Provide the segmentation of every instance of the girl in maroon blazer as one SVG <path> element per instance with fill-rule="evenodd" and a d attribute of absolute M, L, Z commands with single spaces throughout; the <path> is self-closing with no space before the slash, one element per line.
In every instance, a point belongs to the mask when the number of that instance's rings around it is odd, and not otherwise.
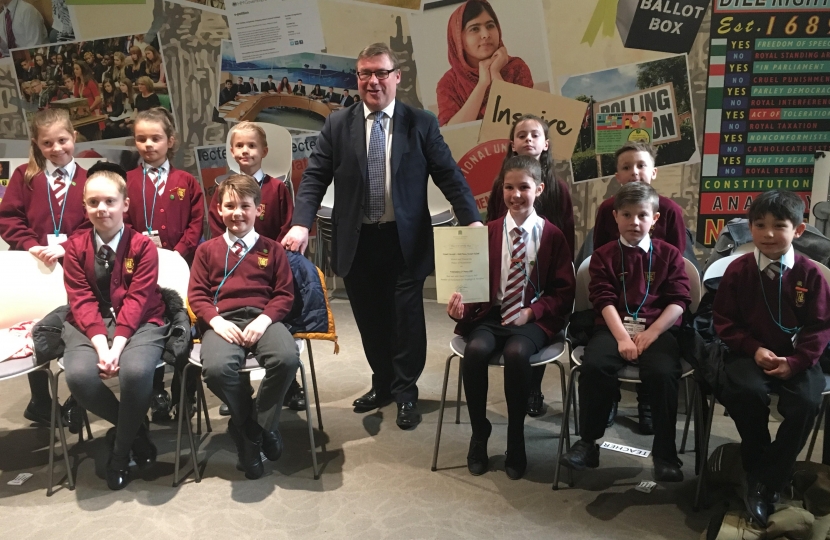
<path fill-rule="evenodd" d="M 573 205 L 567 184 L 554 176 L 553 163 L 549 146 L 549 125 L 539 117 L 528 113 L 520 117 L 512 126 L 509 137 L 510 141 L 505 161 L 515 155 L 523 155 L 536 158 L 540 162 L 542 169 L 542 178 L 545 188 L 535 202 L 534 206 L 538 214 L 549 221 L 561 230 L 567 240 L 570 257 L 574 255 L 575 241 Z M 527 407 L 527 414 L 534 418 L 540 416 L 545 412 L 544 398 L 541 387 L 546 365 L 532 371 L 531 387 Z M 505 216 L 507 212 L 503 190 L 503 177 L 500 173 L 494 182 L 491 194 L 488 200 L 487 213 L 488 222 Z"/>
<path fill-rule="evenodd" d="M 486 418 L 486 399 L 488 387 L 488 360 L 501 349 L 504 360 L 505 393 L 508 409 L 508 437 L 505 469 L 511 479 L 522 478 L 527 464 L 524 440 L 524 424 L 531 374 L 530 357 L 548 344 L 562 330 L 571 311 L 575 293 L 575 280 L 568 243 L 560 230 L 534 211 L 534 202 L 544 189 L 541 167 L 537 159 L 529 156 L 513 156 L 503 166 L 503 199 L 509 211 L 505 217 L 488 222 L 490 265 L 490 301 L 477 304 L 464 304 L 461 294 L 453 293 L 448 305 L 448 315 L 458 322 L 456 333 L 467 336 L 463 364 L 463 379 L 473 433 L 467 458 L 469 472 L 474 475 L 484 474 L 488 468 L 487 441 L 491 432 L 491 424 Z"/>
<path fill-rule="evenodd" d="M 68 387 L 82 407 L 115 425 L 106 435 L 110 452 L 106 470 L 107 486 L 114 490 L 124 488 L 129 480 L 128 464 L 131 457 L 141 469 L 154 463 L 157 452 L 143 423 L 152 395 L 153 375 L 162 355 L 166 326 L 163 321 L 164 305 L 158 285 L 158 252 L 149 238 L 124 225 L 124 215 L 130 206 L 124 179 L 111 171 L 98 171 L 87 181 L 84 192 L 84 205 L 95 230 L 74 235 L 66 244 L 64 275 L 70 310 L 64 325 L 63 338 L 65 344 L 64 363 Z M 120 402 L 104 382 L 115 376 L 119 376 Z"/>
<path fill-rule="evenodd" d="M 31 123 L 32 138 L 28 165 L 22 165 L 13 172 L 0 206 L 0 237 L 9 244 L 11 250 L 27 251 L 49 266 L 60 260 L 65 254 L 63 242 L 84 224 L 88 225 L 83 206 L 83 192 L 87 172 L 73 160 L 75 133 L 66 110 L 48 109 L 34 113 Z M 24 413 L 25 419 L 48 425 L 50 421 L 51 401 L 47 376 L 43 371 L 28 374 L 32 397 Z"/>
<path fill-rule="evenodd" d="M 125 222 L 141 234 L 148 237 L 158 248 L 177 251 L 190 266 L 202 235 L 204 218 L 204 196 L 201 186 L 192 175 L 172 167 L 170 162 L 177 147 L 177 136 L 171 114 L 164 108 L 158 107 L 138 113 L 134 122 L 134 135 L 135 143 L 142 160 L 138 167 L 127 173 L 127 189 L 131 204 L 125 214 Z M 156 375 L 152 417 L 154 421 L 168 420 L 171 403 L 169 393 L 164 390 L 163 379 L 164 371 L 161 367 Z"/>

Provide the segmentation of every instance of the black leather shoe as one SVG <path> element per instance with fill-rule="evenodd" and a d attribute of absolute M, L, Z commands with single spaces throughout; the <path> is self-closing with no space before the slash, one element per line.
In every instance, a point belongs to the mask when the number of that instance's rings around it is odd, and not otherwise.
<path fill-rule="evenodd" d="M 413 429 L 422 421 L 422 417 L 417 407 L 417 403 L 413 402 L 406 402 L 397 404 L 398 409 L 396 423 L 400 429 Z"/>
<path fill-rule="evenodd" d="M 48 427 L 51 422 L 51 408 L 52 404 L 51 400 L 47 402 L 39 403 L 33 400 L 31 400 L 24 411 L 23 416 L 28 420 L 35 423 L 44 425 Z"/>
<path fill-rule="evenodd" d="M 144 423 L 143 423 L 136 436 L 131 447 L 132 457 L 139 469 L 143 470 L 155 464 L 157 457 L 157 448 L 151 440 L 149 436 L 149 431 Z"/>
<path fill-rule="evenodd" d="M 767 492 L 766 488 L 762 483 L 748 479 L 748 483 L 747 492 L 745 498 L 745 505 L 750 518 L 763 528 L 767 528 L 770 502 L 771 497 Z"/>
<path fill-rule="evenodd" d="M 153 422 L 165 422 L 170 421 L 171 417 L 170 413 L 171 409 L 171 399 L 170 395 L 166 390 L 162 390 L 154 395 L 151 401 L 151 417 Z"/>
<path fill-rule="evenodd" d="M 286 394 L 283 405 L 294 411 L 304 411 L 306 407 L 306 401 L 304 389 L 295 382 L 291 386 Z"/>
<path fill-rule="evenodd" d="M 284 446 L 282 438 L 278 430 L 274 431 L 263 430 L 262 437 L 262 451 L 263 453 L 269 461 L 273 462 L 278 461 L 282 454 Z"/>
<path fill-rule="evenodd" d="M 474 476 L 478 476 L 484 474 L 488 469 L 489 458 L 487 454 L 487 440 L 481 441 L 471 438 L 467 459 L 467 466 L 470 473 Z"/>
<path fill-rule="evenodd" d="M 111 451 L 106 468 L 106 480 L 108 488 L 112 490 L 120 490 L 127 486 L 130 480 L 129 469 L 127 465 L 117 465 L 117 460 Z"/>
<path fill-rule="evenodd" d="M 538 417 L 544 414 L 546 407 L 544 401 L 544 395 L 538 391 L 531 391 L 528 400 L 526 411 L 527 415 L 531 417 Z"/>
<path fill-rule="evenodd" d="M 654 474 L 655 480 L 665 482 L 682 482 L 684 477 L 681 468 L 681 462 L 677 461 L 673 462 L 659 458 L 654 457 L 653 461 L 654 469 Z"/>
<path fill-rule="evenodd" d="M 77 434 L 83 426 L 83 415 L 82 408 L 77 403 L 75 399 L 70 395 L 61 407 L 61 416 L 63 423 L 71 434 Z"/>
<path fill-rule="evenodd" d="M 248 438 L 230 421 L 228 424 L 228 433 L 234 441 L 237 447 L 238 459 L 236 468 L 245 473 L 245 477 L 249 479 L 258 479 L 264 474 L 264 468 L 260 454 L 262 447 L 262 439 L 254 441 Z"/>
<path fill-rule="evenodd" d="M 618 412 L 618 408 L 619 402 L 615 400 L 612 403 L 611 411 L 610 411 L 608 419 L 607 418 L 606 428 L 610 428 L 614 425 L 616 417 Z"/>
<path fill-rule="evenodd" d="M 373 387 L 369 392 L 358 398 L 353 402 L 354 412 L 361 413 L 370 411 L 384 406 L 392 402 L 393 400 L 391 395 L 379 394 Z"/>
<path fill-rule="evenodd" d="M 561 456 L 559 460 L 560 464 L 574 470 L 581 471 L 587 468 L 597 468 L 599 465 L 599 446 L 596 444 L 591 444 L 581 439 L 572 446 L 570 450 Z"/>
<path fill-rule="evenodd" d="M 512 480 L 518 480 L 524 475 L 527 465 L 527 459 L 524 445 L 520 445 L 515 448 L 509 448 L 506 453 L 505 464 L 505 471 L 508 477 Z"/>
<path fill-rule="evenodd" d="M 220 416 L 230 416 L 230 412 L 228 406 L 225 404 L 223 402 L 221 406 L 220 404 L 219 412 Z"/>
<path fill-rule="evenodd" d="M 652 418 L 650 405 L 645 403 L 638 403 L 639 430 L 642 435 L 652 435 L 654 434 Z"/>

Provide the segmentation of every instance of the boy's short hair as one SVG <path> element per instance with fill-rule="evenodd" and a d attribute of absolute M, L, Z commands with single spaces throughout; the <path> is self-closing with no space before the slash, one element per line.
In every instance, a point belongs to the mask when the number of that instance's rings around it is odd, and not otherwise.
<path fill-rule="evenodd" d="M 773 189 L 769 191 L 763 192 L 756 197 L 750 206 L 748 213 L 748 218 L 750 225 L 757 219 L 763 219 L 766 214 L 771 214 L 777 219 L 790 221 L 795 228 L 802 223 L 805 210 L 805 204 L 801 197 L 790 191 Z"/>
<path fill-rule="evenodd" d="M 507 172 L 511 171 L 520 170 L 524 172 L 529 176 L 533 178 L 534 182 L 537 186 L 542 183 L 542 174 L 540 162 L 537 159 L 530 156 L 516 155 L 506 159 L 502 167 L 502 175 L 506 175 Z"/>
<path fill-rule="evenodd" d="M 253 122 L 247 121 L 240 121 L 229 131 L 231 144 L 233 146 L 234 135 L 239 132 L 253 132 L 257 134 L 263 149 L 268 147 L 267 137 L 263 128 Z"/>
<path fill-rule="evenodd" d="M 86 190 L 91 181 L 100 177 L 105 178 L 115 185 L 119 193 L 125 199 L 127 199 L 128 195 L 125 178 L 120 173 L 107 168 L 102 167 L 87 174 L 87 179 L 84 185 L 83 194 L 85 201 Z"/>
<path fill-rule="evenodd" d="M 126 183 L 127 175 L 126 170 L 117 163 L 102 161 L 98 161 L 87 170 L 87 177 L 90 177 L 94 174 L 100 171 L 107 171 L 112 172 L 120 176 Z"/>
<path fill-rule="evenodd" d="M 235 193 L 238 199 L 242 199 L 246 197 L 251 197 L 256 205 L 259 205 L 261 201 L 261 189 L 255 179 L 250 176 L 243 174 L 234 174 L 227 178 L 218 185 L 216 194 L 220 205 L 223 204 L 225 195 L 229 193 Z"/>
<path fill-rule="evenodd" d="M 622 186 L 615 196 L 613 208 L 616 212 L 626 206 L 634 205 L 651 204 L 653 214 L 659 212 L 659 196 L 656 190 L 650 185 L 643 182 L 631 182 Z"/>
<path fill-rule="evenodd" d="M 642 141 L 628 141 L 616 151 L 614 157 L 615 165 L 617 164 L 620 156 L 625 153 L 633 151 L 636 152 L 645 152 L 649 154 L 652 160 L 652 165 L 656 165 L 657 150 L 649 143 Z"/>

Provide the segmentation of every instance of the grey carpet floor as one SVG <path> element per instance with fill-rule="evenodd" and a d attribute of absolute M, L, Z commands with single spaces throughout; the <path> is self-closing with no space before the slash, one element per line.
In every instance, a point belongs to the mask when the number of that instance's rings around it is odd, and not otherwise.
<path fill-rule="evenodd" d="M 85 538 L 89 539 L 276 538 L 539 538 L 698 539 L 709 518 L 721 505 L 716 493 L 713 507 L 694 513 L 692 503 L 696 483 L 693 452 L 683 455 L 685 482 L 659 485 L 649 495 L 633 490 L 639 481 L 652 479 L 651 460 L 603 450 L 599 469 L 576 474 L 573 489 L 562 483 L 559 491 L 551 490 L 563 406 L 556 367 L 550 366 L 543 385 L 548 411 L 543 417 L 527 420 L 526 433 L 529 467 L 523 480 L 510 481 L 505 474 L 506 411 L 500 370 L 491 368 L 488 414 L 495 427 L 489 443 L 490 471 L 479 477 L 468 475 L 465 459 L 471 431 L 463 407 L 460 425 L 454 424 L 455 404 L 447 408 L 437 472 L 430 471 L 444 367 L 453 327 L 442 305 L 425 302 L 429 340 L 427 365 L 419 383 L 424 421 L 416 430 L 405 432 L 396 427 L 394 404 L 373 413 L 354 414 L 350 402 L 370 387 L 370 374 L 349 305 L 342 301 L 333 304 L 341 353 L 335 356 L 329 342 L 314 342 L 314 354 L 325 430 L 314 424 L 323 476 L 314 480 L 304 413 L 283 412 L 282 430 L 287 449 L 277 464 L 266 463 L 266 475 L 251 482 L 235 469 L 234 445 L 226 433 L 226 419 L 218 416 L 219 399 L 207 392 L 213 432 L 203 438 L 200 457 L 205 466 L 203 481 L 195 484 L 192 475 L 178 488 L 171 487 L 176 423 L 152 424 L 152 436 L 159 449 L 158 463 L 145 477 L 134 479 L 124 491 L 109 492 L 103 479 L 106 454 L 103 437 L 109 425 L 92 416 L 94 440 L 80 444 L 70 435 L 70 454 L 76 466 L 77 486 L 73 492 L 63 486 L 50 498 L 45 497 L 48 430 L 32 427 L 21 417 L 29 396 L 25 377 L 1 383 L 4 405 L 0 414 L 0 528 L 4 539 Z M 624 390 L 617 424 L 606 432 L 606 440 L 649 450 L 652 438 L 637 434 L 635 395 Z M 738 439 L 733 422 L 717 411 L 711 447 Z M 20 487 L 6 484 L 23 471 L 35 475 Z M 681 404 L 677 431 L 679 443 L 685 418 Z M 455 388 L 458 367 L 454 362 L 449 387 Z M 61 400 L 68 394 L 61 382 Z"/>

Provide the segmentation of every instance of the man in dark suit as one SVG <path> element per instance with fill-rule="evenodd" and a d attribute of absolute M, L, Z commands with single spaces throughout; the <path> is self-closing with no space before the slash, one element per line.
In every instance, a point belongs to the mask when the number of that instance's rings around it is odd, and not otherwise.
<path fill-rule="evenodd" d="M 298 83 L 294 85 L 292 92 L 295 95 L 300 95 L 304 96 L 306 95 L 306 91 L 305 87 L 302 82 L 302 79 L 298 79 Z"/>
<path fill-rule="evenodd" d="M 237 93 L 234 87 L 232 80 L 229 79 L 225 81 L 225 86 L 221 89 L 219 99 L 219 106 L 223 105 L 226 103 L 235 99 Z"/>
<path fill-rule="evenodd" d="M 238 93 L 243 94 L 250 94 L 252 90 L 250 83 L 244 82 L 241 76 L 237 78 Z"/>
<path fill-rule="evenodd" d="M 250 92 L 251 92 L 255 93 L 260 91 L 259 90 L 257 86 L 253 77 L 249 77 L 249 82 L 247 83 L 250 88 Z"/>
<path fill-rule="evenodd" d="M 276 92 L 276 85 L 273 80 L 273 76 L 272 75 L 268 75 L 267 80 L 262 83 L 262 91 L 264 92 L 268 92 L 272 91 Z"/>
<path fill-rule="evenodd" d="M 323 103 L 333 102 L 336 103 L 336 95 L 334 92 L 333 87 L 329 87 L 322 100 Z"/>
<path fill-rule="evenodd" d="M 470 189 L 441 136 L 435 116 L 394 100 L 401 75 L 397 58 L 387 45 L 379 42 L 364 49 L 357 58 L 358 88 L 364 102 L 332 113 L 325 121 L 296 196 L 292 228 L 282 242 L 287 249 L 304 252 L 308 239 L 308 233 L 327 187 L 334 180 L 333 268 L 336 274 L 343 277 L 368 361 L 373 370 L 372 389 L 354 402 L 355 412 L 366 412 L 383 406 L 393 400 L 397 403 L 397 425 L 403 429 L 414 428 L 422 419 L 417 407 L 418 392 L 417 381 L 425 365 L 427 344 L 423 305 L 423 283 L 434 267 L 433 237 L 426 195 L 429 175 L 449 200 L 461 224 L 482 226 Z"/>
<path fill-rule="evenodd" d="M 340 99 L 340 104 L 344 107 L 348 107 L 354 104 L 354 98 L 349 95 L 349 91 L 348 89 L 344 89 L 342 96 Z"/>

